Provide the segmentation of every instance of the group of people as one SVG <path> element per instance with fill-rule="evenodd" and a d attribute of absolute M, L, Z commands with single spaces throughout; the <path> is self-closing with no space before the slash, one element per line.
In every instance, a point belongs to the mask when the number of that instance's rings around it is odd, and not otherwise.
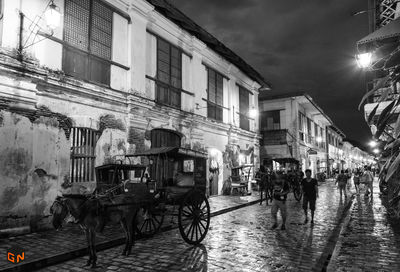
<path fill-rule="evenodd" d="M 312 173 L 310 169 L 305 170 L 305 176 L 300 170 L 296 172 L 294 171 L 289 171 L 288 174 L 278 171 L 270 173 L 268 176 L 270 184 L 270 188 L 272 189 L 272 203 L 271 212 L 273 223 L 271 229 L 274 229 L 278 227 L 277 213 L 280 209 L 282 219 L 281 230 L 286 230 L 287 207 L 286 204 L 287 196 L 290 190 L 289 182 L 299 182 L 303 192 L 303 207 L 305 219 L 304 224 L 309 223 L 308 210 L 309 208 L 311 212 L 311 224 L 314 225 L 314 213 L 316 206 L 316 200 L 318 197 L 318 184 L 317 180 L 311 177 Z"/>
<path fill-rule="evenodd" d="M 374 175 L 371 170 L 371 166 L 364 166 L 363 171 L 360 167 L 356 169 L 352 172 L 348 170 L 341 170 L 341 173 L 337 176 L 335 184 L 337 184 L 340 192 L 340 198 L 344 194 L 345 198 L 347 198 L 346 188 L 351 184 L 350 181 L 353 176 L 353 182 L 356 190 L 356 194 L 360 195 L 360 184 L 364 184 L 365 188 L 365 195 L 367 198 L 370 194 L 372 199 L 373 195 L 373 185 Z"/>
<path fill-rule="evenodd" d="M 309 223 L 308 210 L 311 212 L 311 225 L 314 225 L 314 214 L 316 207 L 316 201 L 319 196 L 318 189 L 318 182 L 315 178 L 311 178 L 312 172 L 309 168 L 305 172 L 305 176 L 300 170 L 296 172 L 290 171 L 286 174 L 280 171 L 270 172 L 266 172 L 265 177 L 272 191 L 272 201 L 271 214 L 273 222 L 271 229 L 274 229 L 278 227 L 277 213 L 280 209 L 282 219 L 281 230 L 286 230 L 287 207 L 286 204 L 287 196 L 290 190 L 289 183 L 295 180 L 300 183 L 303 194 L 303 199 L 302 206 L 304 213 L 304 224 Z M 340 174 L 337 176 L 335 184 L 338 184 L 341 199 L 343 195 L 347 198 L 347 194 L 346 189 L 349 184 L 352 176 L 357 195 L 360 193 L 360 183 L 365 184 L 366 190 L 364 196 L 373 195 L 373 183 L 374 175 L 372 174 L 370 166 L 365 166 L 362 171 L 360 168 L 353 171 L 347 170 L 342 170 Z M 258 176 L 261 180 L 260 170 L 258 174 Z M 265 185 L 262 189 L 265 189 Z"/>

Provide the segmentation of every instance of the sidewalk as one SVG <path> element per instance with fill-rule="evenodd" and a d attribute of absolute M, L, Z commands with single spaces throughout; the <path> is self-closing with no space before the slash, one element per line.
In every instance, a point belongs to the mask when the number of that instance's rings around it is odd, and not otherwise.
<path fill-rule="evenodd" d="M 384 204 L 386 199 L 379 196 L 379 189 L 378 182 L 374 181 L 374 195 L 373 200 L 364 197 L 363 190 L 361 195 L 356 197 L 350 209 L 350 213 L 346 220 L 340 235 L 327 270 L 330 271 L 400 271 L 400 220 L 396 220 L 388 217 Z"/>
<path fill-rule="evenodd" d="M 44 232 L 29 234 L 0 240 L 0 271 L 29 271 L 52 264 L 88 254 L 87 253 L 87 245 L 85 236 L 77 224 L 68 224 L 60 231 L 52 230 Z M 259 196 L 258 191 L 249 196 L 214 196 L 209 198 L 211 216 L 214 216 L 247 206 L 255 204 L 259 202 Z M 97 250 L 101 250 L 115 246 L 124 243 L 124 237 L 122 229 L 118 226 L 114 227 L 106 227 L 102 235 L 96 237 Z M 18 264 L 12 264 L 6 260 L 6 251 L 13 245 L 17 245 L 21 247 L 25 250 L 25 260 Z M 176 218 L 174 225 L 171 225 L 171 220 L 165 218 L 162 230 L 167 230 L 176 227 Z"/>

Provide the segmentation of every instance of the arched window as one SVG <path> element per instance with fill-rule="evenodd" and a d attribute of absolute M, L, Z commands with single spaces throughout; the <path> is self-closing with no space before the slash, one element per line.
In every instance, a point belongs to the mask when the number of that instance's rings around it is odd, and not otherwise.
<path fill-rule="evenodd" d="M 151 146 L 152 148 L 161 147 L 180 147 L 181 143 L 181 135 L 178 133 L 171 130 L 163 129 L 153 129 L 151 132 Z"/>

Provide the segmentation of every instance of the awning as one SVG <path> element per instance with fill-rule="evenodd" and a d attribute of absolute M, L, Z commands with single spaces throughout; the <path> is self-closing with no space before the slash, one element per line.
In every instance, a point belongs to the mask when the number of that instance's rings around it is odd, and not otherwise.
<path fill-rule="evenodd" d="M 376 30 L 357 42 L 358 46 L 372 42 L 381 40 L 400 36 L 400 17 L 399 17 L 386 25 Z"/>
<path fill-rule="evenodd" d="M 125 156 L 127 157 L 148 156 L 167 155 L 165 156 L 178 157 L 176 156 L 184 157 L 203 158 L 207 158 L 207 153 L 202 152 L 189 149 L 182 148 L 176 147 L 158 147 L 156 148 L 151 148 L 142 152 L 140 152 L 133 154 L 129 154 Z"/>

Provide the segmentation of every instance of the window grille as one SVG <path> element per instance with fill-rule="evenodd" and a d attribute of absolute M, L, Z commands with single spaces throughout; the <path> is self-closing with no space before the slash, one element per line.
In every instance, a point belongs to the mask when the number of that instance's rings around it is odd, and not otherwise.
<path fill-rule="evenodd" d="M 158 81 L 156 83 L 156 101 L 163 104 L 169 105 L 176 108 L 181 108 L 181 93 L 180 89 L 182 88 L 182 52 L 176 47 L 161 38 L 157 38 L 157 77 Z"/>
<path fill-rule="evenodd" d="M 239 87 L 239 102 L 240 122 L 240 128 L 241 128 L 248 131 L 250 130 L 249 121 L 249 116 L 248 118 L 249 110 L 249 91 L 244 88 L 240 86 Z"/>
<path fill-rule="evenodd" d="M 207 68 L 208 73 L 207 104 L 207 116 L 215 120 L 223 121 L 223 77 L 221 74 L 210 68 Z"/>
<path fill-rule="evenodd" d="M 86 128 L 72 127 L 70 136 L 71 146 L 71 160 L 70 170 L 71 182 L 83 182 L 94 181 L 95 174 L 94 170 L 95 166 L 95 149 L 97 141 L 99 137 L 98 132 L 92 129 Z"/>
<path fill-rule="evenodd" d="M 64 40 L 69 46 L 63 46 L 63 69 L 65 73 L 79 78 L 104 84 L 109 86 L 110 78 L 110 62 L 112 55 L 112 27 L 113 11 L 98 0 L 65 0 L 64 31 Z"/>

